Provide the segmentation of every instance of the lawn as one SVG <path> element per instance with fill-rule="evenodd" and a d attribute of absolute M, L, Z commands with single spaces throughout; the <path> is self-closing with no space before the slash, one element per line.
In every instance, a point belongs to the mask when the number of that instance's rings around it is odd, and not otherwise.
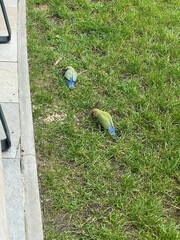
<path fill-rule="evenodd" d="M 115 0 L 111 1 L 83 0 L 27 0 L 28 45 L 30 78 L 38 168 L 45 240 L 131 240 L 136 239 L 140 240 L 149 239 L 175 240 L 180 238 L 179 231 L 180 203 L 179 152 L 179 122 L 180 118 L 179 109 L 179 81 L 180 75 L 179 58 L 180 54 L 179 45 L 180 2 L 176 0 Z M 109 134 L 101 129 L 91 115 L 91 109 L 96 106 L 110 113 L 113 118 L 118 137 L 116 142 L 112 140 Z M 73 66 L 78 72 L 78 81 L 74 91 L 69 90 L 63 76 L 64 69 L 68 66 Z"/>

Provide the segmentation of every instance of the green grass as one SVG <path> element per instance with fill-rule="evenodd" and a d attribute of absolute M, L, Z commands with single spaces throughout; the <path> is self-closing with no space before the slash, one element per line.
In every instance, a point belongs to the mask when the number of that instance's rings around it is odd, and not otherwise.
<path fill-rule="evenodd" d="M 180 5 L 178 0 L 141 1 L 135 0 L 94 1 L 82 0 L 28 0 L 27 4 L 28 10 L 28 44 L 31 87 L 37 156 L 41 198 L 44 223 L 45 240 L 81 240 L 89 239 L 93 240 L 160 239 L 174 240 L 180 238 L 179 233 L 178 219 L 180 215 L 179 200 L 180 193 L 179 162 L 179 82 L 180 75 L 179 58 L 179 41 L 178 37 L 180 17 L 179 11 Z M 107 133 L 101 131 L 91 115 L 91 110 L 97 103 L 101 109 L 112 114 L 118 136 L 117 142 L 113 142 Z M 70 92 L 63 77 L 63 70 L 69 65 L 73 66 L 79 73 L 78 82 L 74 91 Z M 55 65 L 58 57 L 60 61 Z"/>

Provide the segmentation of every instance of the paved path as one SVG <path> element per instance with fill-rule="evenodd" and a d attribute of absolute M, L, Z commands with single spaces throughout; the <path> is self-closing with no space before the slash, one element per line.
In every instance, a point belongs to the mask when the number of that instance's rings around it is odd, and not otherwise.
<path fill-rule="evenodd" d="M 3 162 L 5 189 L 9 238 L 9 240 L 39 240 L 43 239 L 42 230 L 42 226 L 37 175 L 36 162 L 34 144 L 33 125 L 32 120 L 31 105 L 29 87 L 29 80 L 27 58 L 26 35 L 26 4 L 25 0 L 4 0 L 12 32 L 12 40 L 7 44 L 0 44 L 0 103 L 2 106 L 11 135 L 12 145 L 10 149 L 2 154 Z M 0 10 L 0 35 L 3 35 L 5 30 L 4 21 Z M 2 126 L 0 124 L 0 136 L 3 136 Z"/>

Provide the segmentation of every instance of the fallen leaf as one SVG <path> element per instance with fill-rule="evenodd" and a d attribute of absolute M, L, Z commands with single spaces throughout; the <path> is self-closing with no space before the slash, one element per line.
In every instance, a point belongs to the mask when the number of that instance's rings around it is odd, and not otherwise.
<path fill-rule="evenodd" d="M 62 61 L 63 58 L 61 57 L 59 57 L 54 64 L 55 67 L 60 61 Z"/>

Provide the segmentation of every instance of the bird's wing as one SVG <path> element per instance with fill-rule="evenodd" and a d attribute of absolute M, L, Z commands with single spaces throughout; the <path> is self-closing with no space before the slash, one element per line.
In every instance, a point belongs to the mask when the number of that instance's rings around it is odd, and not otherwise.
<path fill-rule="evenodd" d="M 109 124 L 113 125 L 111 126 L 114 127 L 113 121 L 111 115 L 107 112 L 103 112 L 103 114 L 108 120 Z"/>
<path fill-rule="evenodd" d="M 74 69 L 72 73 L 73 81 L 75 82 L 77 79 L 77 73 Z"/>
<path fill-rule="evenodd" d="M 109 129 L 110 125 L 110 121 L 109 120 L 105 115 L 101 114 L 98 116 L 98 117 L 101 124 L 105 129 Z"/>
<path fill-rule="evenodd" d="M 66 79 L 70 80 L 72 77 L 72 72 L 69 68 L 65 73 L 64 75 Z"/>

